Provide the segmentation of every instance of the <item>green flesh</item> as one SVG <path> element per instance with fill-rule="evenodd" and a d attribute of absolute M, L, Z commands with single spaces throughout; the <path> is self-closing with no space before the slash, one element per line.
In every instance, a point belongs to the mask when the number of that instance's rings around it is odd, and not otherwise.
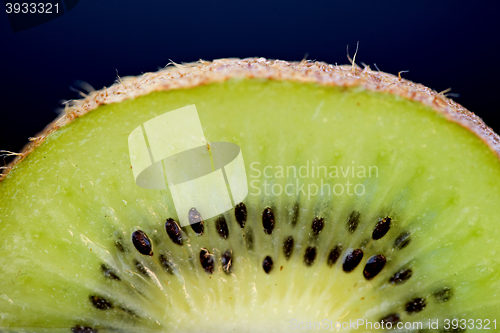
<path fill-rule="evenodd" d="M 100 107 L 53 133 L 0 183 L 0 331 L 67 332 L 79 325 L 105 332 L 116 330 L 126 332 L 226 332 L 290 331 L 292 318 L 297 322 L 342 321 L 365 319 L 374 322 L 391 313 L 398 313 L 403 323 L 440 319 L 441 328 L 445 318 L 494 320 L 500 306 L 500 276 L 498 210 L 500 203 L 500 161 L 478 137 L 421 104 L 388 94 L 375 93 L 359 88 L 322 87 L 314 84 L 236 79 L 186 90 L 156 92 L 136 99 Z M 241 146 L 249 183 L 249 195 L 244 201 L 249 214 L 243 230 L 236 221 L 233 210 L 225 213 L 230 237 L 222 240 L 215 229 L 215 218 L 205 220 L 205 234 L 197 237 L 190 226 L 183 228 L 184 246 L 174 244 L 165 231 L 166 218 L 178 219 L 168 190 L 147 190 L 135 185 L 128 150 L 128 136 L 133 129 L 155 116 L 195 103 L 208 142 L 233 142 Z M 132 246 L 131 233 L 141 228 L 153 242 L 154 257 L 143 256 Z M 379 253 L 387 257 L 387 264 L 376 277 L 368 281 L 362 275 L 367 259 Z M 342 263 L 349 249 L 362 249 L 365 257 L 351 273 L 343 272 Z M 322 181 L 326 184 L 344 184 L 344 195 L 306 194 Z M 389 232 L 379 240 L 370 239 L 376 223 L 385 216 L 393 219 Z M 206 274 L 198 259 L 201 247 L 215 255 L 214 274 Z M 264 233 L 261 214 L 267 206 L 273 208 L 276 224 L 272 235 Z M 293 195 L 265 193 L 263 181 L 284 186 L 289 183 L 295 186 Z M 412 269 L 413 275 L 404 284 L 392 285 L 388 280 L 403 267 Z M 105 311 L 94 308 L 88 296 L 96 294 L 109 300 L 114 307 Z M 408 302 L 417 297 L 426 299 L 424 310 L 410 315 L 405 309 Z M 301 167 L 309 163 L 309 178 L 286 176 L 287 166 Z M 330 174 L 338 166 L 338 178 L 312 177 L 312 166 L 325 166 Z M 220 257 L 228 248 L 233 254 L 231 275 L 223 272 Z M 316 239 L 312 235 L 311 224 L 315 216 L 324 217 L 325 227 Z M 286 261 L 282 246 L 284 239 L 292 234 L 295 244 L 291 258 Z M 331 268 L 326 261 L 332 247 L 342 244 L 342 255 Z M 346 182 L 365 185 L 365 195 L 346 195 Z M 411 233 L 411 241 L 402 249 L 394 249 L 394 242 L 403 231 Z M 304 264 L 304 251 L 309 246 L 317 247 L 317 255 L 311 267 Z M 431 294 L 447 287 L 454 291 L 450 300 L 441 303 Z M 159 254 L 168 255 L 175 267 L 172 275 L 159 265 Z M 359 225 L 353 233 L 348 232 L 347 221 L 353 211 L 360 212 Z M 266 256 L 271 256 L 275 264 L 268 275 L 261 266 Z M 100 265 L 106 264 L 121 280 L 105 278 Z M 355 177 L 342 175 L 341 167 L 355 166 Z M 137 259 L 151 272 L 147 277 L 134 266 Z M 292 226 L 293 208 L 299 206 L 297 225 Z M 253 249 L 247 248 L 247 233 L 253 233 Z M 295 195 L 297 180 L 305 193 Z M 121 253 L 114 243 L 120 243 L 126 251 Z M 258 176 L 265 168 L 270 177 Z M 365 177 L 357 173 L 365 167 Z M 284 175 L 276 174 L 283 165 Z"/>

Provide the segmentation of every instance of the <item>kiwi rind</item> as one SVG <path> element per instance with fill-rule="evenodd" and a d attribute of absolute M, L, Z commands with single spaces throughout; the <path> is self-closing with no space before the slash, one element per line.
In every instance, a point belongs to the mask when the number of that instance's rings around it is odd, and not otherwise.
<path fill-rule="evenodd" d="M 104 104 L 117 103 L 157 91 L 192 88 L 197 86 L 239 78 L 244 78 L 306 82 L 329 86 L 352 87 L 359 86 L 371 91 L 389 93 L 427 105 L 437 112 L 444 115 L 447 119 L 464 127 L 479 137 L 500 158 L 500 137 L 476 115 L 444 95 L 424 86 L 385 72 L 371 70 L 369 66 L 361 68 L 354 63 L 350 65 L 333 65 L 316 61 L 287 62 L 280 60 L 270 60 L 263 58 L 229 58 L 215 60 L 211 62 L 203 60 L 197 62 L 180 64 L 171 62 L 164 69 L 157 72 L 147 73 L 137 77 L 119 77 L 118 82 L 109 87 L 89 93 L 84 99 L 70 101 L 66 104 L 64 113 L 34 137 L 30 141 L 0 175 L 0 181 L 7 176 L 11 169 L 37 147 L 42 144 L 48 135 L 70 122 Z"/>

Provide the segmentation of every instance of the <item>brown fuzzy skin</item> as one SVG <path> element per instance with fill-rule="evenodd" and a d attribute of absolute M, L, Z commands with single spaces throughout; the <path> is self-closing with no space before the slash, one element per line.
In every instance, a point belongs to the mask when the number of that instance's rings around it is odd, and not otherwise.
<path fill-rule="evenodd" d="M 264 58 L 249 58 L 245 59 L 219 59 L 212 62 L 204 61 L 180 65 L 169 66 L 157 72 L 146 73 L 138 77 L 127 77 L 121 79 L 111 87 L 92 92 L 84 99 L 72 101 L 67 107 L 64 114 L 46 127 L 44 131 L 31 141 L 8 167 L 0 177 L 0 181 L 6 176 L 13 166 L 20 162 L 52 133 L 76 118 L 81 116 L 103 104 L 118 103 L 126 99 L 138 97 L 155 91 L 192 88 L 200 85 L 224 81 L 234 78 L 251 78 L 275 80 L 283 80 L 315 83 L 327 86 L 341 86 L 346 87 L 361 86 L 370 91 L 395 94 L 405 98 L 425 104 L 437 112 L 443 114 L 447 119 L 464 127 L 479 137 L 500 159 L 500 137 L 478 117 L 457 103 L 431 89 L 393 75 L 378 71 L 373 71 L 368 67 L 362 69 L 354 64 L 340 66 L 311 61 L 289 62 L 278 60 L 268 60 Z"/>

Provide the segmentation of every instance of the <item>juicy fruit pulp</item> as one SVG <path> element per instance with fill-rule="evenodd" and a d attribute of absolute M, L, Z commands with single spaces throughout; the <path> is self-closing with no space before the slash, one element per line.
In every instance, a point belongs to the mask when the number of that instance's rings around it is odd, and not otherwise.
<path fill-rule="evenodd" d="M 1 182 L 0 221 L 0 329 L 8 331 L 94 332 L 205 331 L 289 331 L 294 323 L 355 320 L 416 322 L 440 319 L 440 330 L 445 319 L 495 319 L 500 305 L 500 264 L 496 255 L 500 247 L 496 212 L 500 202 L 500 161 L 478 137 L 422 104 L 389 94 L 371 92 L 361 88 L 330 87 L 295 82 L 235 79 L 184 90 L 162 91 L 98 108 L 53 133 Z M 205 220 L 202 236 L 189 227 L 178 229 L 174 223 L 178 220 L 168 190 L 146 190 L 134 184 L 126 139 L 133 129 L 155 116 L 195 103 L 206 138 L 213 142 L 234 142 L 241 147 L 248 176 L 249 194 L 244 203 L 220 217 Z M 147 236 L 152 248 L 135 246 L 146 242 L 139 230 Z M 362 326 L 358 331 L 373 331 Z"/>

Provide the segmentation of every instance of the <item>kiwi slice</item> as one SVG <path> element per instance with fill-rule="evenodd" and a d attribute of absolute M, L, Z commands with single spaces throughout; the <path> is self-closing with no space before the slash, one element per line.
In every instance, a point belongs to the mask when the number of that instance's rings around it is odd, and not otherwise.
<path fill-rule="evenodd" d="M 402 332 L 471 332 L 486 328 L 496 332 L 500 286 L 498 208 L 500 204 L 499 137 L 466 109 L 432 90 L 391 75 L 355 66 L 334 66 L 317 62 L 292 63 L 259 59 L 229 59 L 171 67 L 136 78 L 128 78 L 72 104 L 67 112 L 27 147 L 0 183 L 0 331 L 5 332 L 277 332 L 301 329 L 371 332 L 390 329 Z M 198 223 L 181 227 L 169 189 L 149 190 L 135 185 L 127 138 L 136 127 L 157 116 L 194 103 L 208 142 L 232 142 L 241 148 L 248 181 L 248 197 L 217 217 L 205 218 L 194 207 L 189 216 Z"/>

